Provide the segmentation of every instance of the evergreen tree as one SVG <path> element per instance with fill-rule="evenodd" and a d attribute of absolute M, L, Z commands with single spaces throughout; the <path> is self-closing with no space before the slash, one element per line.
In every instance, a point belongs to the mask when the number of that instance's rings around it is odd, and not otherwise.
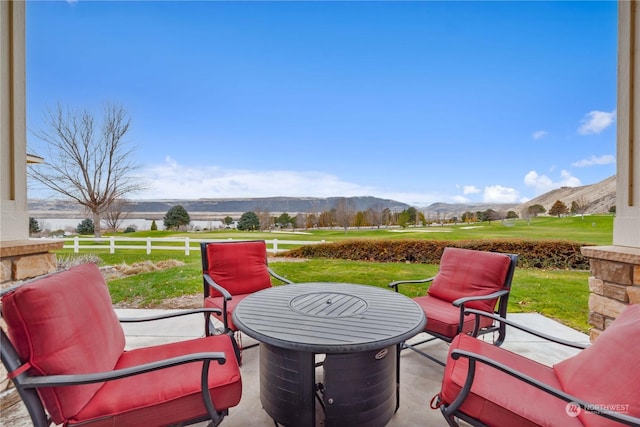
<path fill-rule="evenodd" d="M 42 231 L 38 222 L 35 218 L 31 217 L 29 217 L 29 234 L 36 234 L 40 232 Z"/>
<path fill-rule="evenodd" d="M 86 219 L 85 219 L 78 225 L 76 230 L 78 234 L 85 234 L 87 235 L 94 234 L 95 229 L 93 220 L 88 218 Z"/>
<path fill-rule="evenodd" d="M 164 225 L 166 230 L 178 229 L 187 225 L 190 223 L 190 217 L 188 213 L 182 205 L 176 205 L 168 210 L 164 217 Z"/>
<path fill-rule="evenodd" d="M 256 213 L 251 211 L 243 213 L 238 222 L 237 226 L 238 230 L 247 231 L 252 231 L 260 229 L 260 222 L 258 217 Z"/>
<path fill-rule="evenodd" d="M 157 231 L 158 229 L 157 225 L 155 221 L 156 220 L 152 220 L 152 225 L 151 223 L 150 230 L 153 231 Z"/>
<path fill-rule="evenodd" d="M 284 212 L 276 219 L 276 222 L 280 227 L 285 228 L 289 226 L 292 222 L 292 219 L 288 213 Z"/>

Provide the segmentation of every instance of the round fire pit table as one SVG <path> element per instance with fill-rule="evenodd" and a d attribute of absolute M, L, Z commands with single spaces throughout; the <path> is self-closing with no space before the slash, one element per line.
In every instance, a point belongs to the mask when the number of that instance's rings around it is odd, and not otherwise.
<path fill-rule="evenodd" d="M 278 286 L 254 293 L 239 303 L 233 313 L 233 321 L 239 330 L 260 342 L 260 394 L 263 407 L 276 422 L 285 426 L 316 426 L 316 395 L 324 410 L 324 426 L 385 426 L 399 406 L 399 359 L 400 343 L 423 331 L 426 321 L 424 311 L 412 300 L 399 293 L 372 286 L 342 283 L 316 282 Z M 316 383 L 316 354 L 325 354 L 322 383 Z"/>

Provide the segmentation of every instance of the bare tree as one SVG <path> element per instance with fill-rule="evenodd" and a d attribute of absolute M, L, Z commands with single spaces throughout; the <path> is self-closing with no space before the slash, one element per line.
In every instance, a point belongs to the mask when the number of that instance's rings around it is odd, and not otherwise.
<path fill-rule="evenodd" d="M 259 206 L 252 211 L 258 216 L 259 222 L 260 231 L 269 230 L 272 228 L 273 222 L 270 211 L 264 206 Z"/>
<path fill-rule="evenodd" d="M 571 213 L 576 214 L 580 214 L 582 218 L 583 219 L 584 219 L 584 215 L 588 209 L 590 204 L 590 203 L 586 198 L 584 195 L 582 195 L 572 202 L 571 207 Z"/>
<path fill-rule="evenodd" d="M 384 206 L 381 204 L 377 204 L 367 209 L 366 214 L 368 220 L 371 224 L 379 229 L 384 222 Z"/>
<path fill-rule="evenodd" d="M 109 206 L 105 209 L 103 217 L 107 229 L 114 231 L 114 232 L 118 230 L 123 223 L 129 216 L 129 212 L 127 212 L 127 208 L 131 202 L 128 200 L 123 198 L 119 198 L 112 201 Z"/>
<path fill-rule="evenodd" d="M 342 227 L 346 234 L 349 226 L 353 223 L 355 215 L 356 210 L 353 202 L 346 198 L 340 198 L 336 204 L 335 213 L 335 217 L 337 225 Z"/>
<path fill-rule="evenodd" d="M 52 190 L 79 203 L 92 213 L 95 227 L 95 237 L 101 237 L 101 216 L 114 200 L 122 198 L 126 195 L 143 189 L 144 185 L 140 179 L 131 174 L 137 168 L 131 161 L 132 151 L 126 147 L 126 143 L 123 138 L 129 129 L 130 120 L 123 107 L 115 105 L 105 106 L 101 125 L 97 126 L 94 116 L 89 110 L 76 111 L 68 108 L 64 110 L 59 104 L 56 109 L 48 111 L 45 118 L 45 127 L 34 132 L 36 137 L 45 143 L 48 149 L 47 163 L 30 167 L 28 173 L 30 177 Z"/>

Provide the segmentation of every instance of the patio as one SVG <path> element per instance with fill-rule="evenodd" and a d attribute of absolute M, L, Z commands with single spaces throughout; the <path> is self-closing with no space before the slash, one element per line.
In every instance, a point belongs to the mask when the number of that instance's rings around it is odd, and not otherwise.
<path fill-rule="evenodd" d="M 440 389 L 443 368 L 407 349 L 401 353 L 401 379 L 400 408 L 387 425 L 391 427 L 422 426 L 442 426 L 446 424 L 440 412 L 429 408 L 429 401 Z M 255 348 L 243 351 L 243 364 L 241 368 L 243 380 L 243 391 L 241 403 L 230 410 L 229 416 L 223 421 L 222 426 L 233 427 L 272 426 L 273 422 L 261 407 L 259 392 L 259 350 Z M 155 330 L 144 324 L 123 324 L 129 348 L 163 343 L 201 336 L 203 332 L 203 319 L 199 316 L 188 316 L 156 322 Z M 570 356 L 577 351 L 547 342 L 514 329 L 508 329 L 506 340 L 502 347 L 548 365 L 553 364 Z M 585 343 L 589 342 L 588 336 L 538 314 L 516 314 L 508 315 L 511 320 L 547 334 L 569 340 Z M 0 424 L 19 427 L 31 425 L 29 417 L 21 404 L 17 404 L 9 409 L 3 411 L 0 417 Z M 420 347 L 444 360 L 448 348 L 446 344 L 438 340 Z M 118 316 L 123 317 L 145 316 L 164 312 L 160 310 L 144 310 L 118 309 Z M 247 345 L 255 341 L 243 335 L 243 343 Z M 205 426 L 202 422 L 198 427 Z"/>

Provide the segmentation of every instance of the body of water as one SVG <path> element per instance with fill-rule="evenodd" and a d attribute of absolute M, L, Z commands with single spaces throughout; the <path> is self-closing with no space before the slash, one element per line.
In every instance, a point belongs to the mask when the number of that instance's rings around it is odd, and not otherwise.
<path fill-rule="evenodd" d="M 45 231 L 47 230 L 52 231 L 61 230 L 71 232 L 75 232 L 77 226 L 86 218 L 54 218 L 48 219 L 37 219 L 41 230 Z M 123 230 L 130 226 L 134 228 L 138 231 L 145 231 L 150 230 L 153 220 L 143 219 L 126 219 L 121 226 Z M 220 229 L 225 227 L 224 222 L 217 220 L 203 221 L 195 220 L 190 222 L 190 226 L 194 229 Z M 156 220 L 156 224 L 159 230 L 164 230 L 164 225 L 163 220 Z"/>

